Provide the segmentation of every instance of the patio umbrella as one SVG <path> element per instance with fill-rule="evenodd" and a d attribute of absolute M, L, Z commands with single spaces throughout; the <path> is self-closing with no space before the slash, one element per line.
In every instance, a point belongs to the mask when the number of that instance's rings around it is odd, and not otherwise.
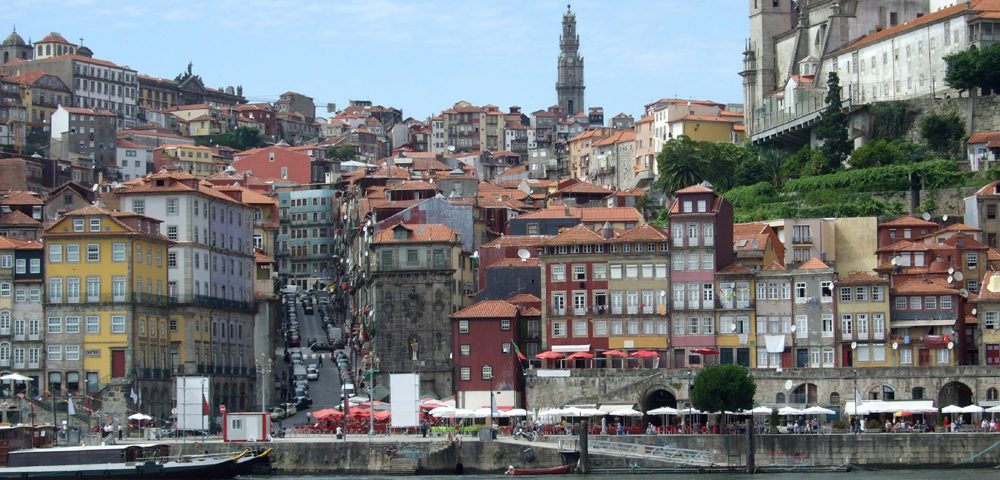
<path fill-rule="evenodd" d="M 573 353 L 566 357 L 568 359 L 594 359 L 594 354 L 588 352 L 584 352 L 580 351 L 582 352 L 577 352 Z"/>
<path fill-rule="evenodd" d="M 547 360 L 551 360 L 564 358 L 564 354 L 562 353 L 551 351 L 547 351 L 537 354 L 535 357 L 538 359 Z"/>
<path fill-rule="evenodd" d="M 437 400 L 432 399 L 426 400 L 420 404 L 420 409 L 432 410 L 436 408 L 442 407 L 446 407 L 446 404 Z"/>
<path fill-rule="evenodd" d="M 682 409 L 678 410 L 678 414 L 681 415 L 699 415 L 704 413 L 701 411 L 692 407 Z"/>
<path fill-rule="evenodd" d="M 135 420 L 142 421 L 151 420 L 152 418 L 153 417 L 140 413 L 136 413 L 126 417 L 130 420 Z"/>
<path fill-rule="evenodd" d="M 635 410 L 631 408 L 622 409 L 613 411 L 607 414 L 611 416 L 634 417 L 639 417 L 643 416 L 643 413 Z"/>
<path fill-rule="evenodd" d="M 9 381 L 30 381 L 33 379 L 27 376 L 17 373 L 11 373 L 0 376 L 0 380 Z"/>
<path fill-rule="evenodd" d="M 778 414 L 783 416 L 792 415 L 798 415 L 803 414 L 803 411 L 792 407 L 787 406 L 779 409 Z"/>
<path fill-rule="evenodd" d="M 474 412 L 475 418 L 487 418 L 491 416 L 491 409 L 488 407 L 485 407 L 477 409 Z"/>
<path fill-rule="evenodd" d="M 644 358 L 648 358 L 659 357 L 659 353 L 654 351 L 646 350 L 639 350 L 634 352 L 630 355 L 631 357 Z"/>
<path fill-rule="evenodd" d="M 694 353 L 704 355 L 713 355 L 720 354 L 720 351 L 715 349 L 707 348 L 699 348 L 691 350 Z"/>
<path fill-rule="evenodd" d="M 311 412 L 312 417 L 319 421 L 334 420 L 338 419 L 343 417 L 343 413 L 338 410 L 329 408 Z"/>
<path fill-rule="evenodd" d="M 977 405 L 967 405 L 969 406 L 962 407 L 961 410 L 962 413 L 983 413 L 985 409 L 984 408 Z"/>
<path fill-rule="evenodd" d="M 963 413 L 962 409 L 963 408 L 955 405 L 949 405 L 942 408 L 941 412 L 945 414 L 950 414 Z"/>
<path fill-rule="evenodd" d="M 985 409 L 985 412 L 990 413 L 1000 413 L 1000 404 L 996 406 L 990 407 Z"/>
<path fill-rule="evenodd" d="M 773 410 L 769 407 L 763 406 L 759 406 L 745 412 L 752 414 L 750 415 L 759 414 L 770 415 Z"/>
<path fill-rule="evenodd" d="M 602 416 L 609 414 L 602 410 L 594 408 L 584 408 L 579 410 L 579 416 L 585 417 Z"/>
<path fill-rule="evenodd" d="M 802 413 L 808 415 L 832 415 L 836 413 L 835 411 L 825 408 L 818 406 L 812 406 L 814 407 L 809 407 L 803 410 L 802 409 Z"/>
<path fill-rule="evenodd" d="M 649 415 L 677 415 L 679 411 L 675 408 L 665 406 L 661 407 L 647 411 L 646 414 Z"/>
<path fill-rule="evenodd" d="M 446 417 L 450 414 L 454 415 L 453 414 L 456 409 L 453 407 L 444 405 L 446 406 L 437 407 L 430 410 L 428 414 L 435 417 L 442 417 L 442 416 Z"/>
<path fill-rule="evenodd" d="M 501 412 L 501 416 L 506 417 L 524 417 L 528 415 L 525 409 L 515 408 L 504 412 Z"/>
<path fill-rule="evenodd" d="M 466 409 L 456 409 L 454 412 L 453 418 L 465 419 L 472 418 L 476 418 L 476 415 L 474 411 Z"/>
<path fill-rule="evenodd" d="M 601 353 L 601 355 L 605 356 L 614 357 L 621 357 L 623 358 L 629 356 L 625 353 L 620 350 L 614 349 L 612 350 L 608 350 Z"/>

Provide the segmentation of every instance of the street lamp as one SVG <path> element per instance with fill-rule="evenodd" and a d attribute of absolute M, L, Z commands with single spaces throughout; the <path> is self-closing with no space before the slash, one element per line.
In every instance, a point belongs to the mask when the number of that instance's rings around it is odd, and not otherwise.
<path fill-rule="evenodd" d="M 858 416 L 858 405 L 860 398 L 857 386 L 857 380 L 858 372 L 856 368 L 852 370 L 854 378 L 854 417 L 857 424 L 855 433 L 860 433 L 861 429 L 861 422 Z M 855 343 L 851 345 L 857 345 Z"/>
<path fill-rule="evenodd" d="M 688 426 L 691 430 L 691 432 L 694 432 L 692 423 L 692 419 L 693 411 L 692 413 L 693 404 L 691 398 L 691 383 L 693 372 L 690 370 L 687 371 L 688 389 L 687 391 L 688 395 L 688 418 L 687 420 Z"/>
<path fill-rule="evenodd" d="M 266 353 L 261 353 L 257 359 L 255 359 L 255 365 L 257 370 L 261 377 L 260 381 L 261 385 L 261 403 L 262 411 L 266 413 L 266 391 L 267 377 L 272 371 L 273 361 L 268 357 Z"/>

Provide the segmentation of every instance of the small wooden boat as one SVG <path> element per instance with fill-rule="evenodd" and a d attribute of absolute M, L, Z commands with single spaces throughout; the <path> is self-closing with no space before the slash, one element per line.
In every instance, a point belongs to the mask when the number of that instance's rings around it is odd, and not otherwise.
<path fill-rule="evenodd" d="M 569 465 L 562 465 L 562 466 L 543 468 L 515 468 L 511 465 L 504 474 L 506 475 L 556 475 L 569 473 L 571 468 Z"/>

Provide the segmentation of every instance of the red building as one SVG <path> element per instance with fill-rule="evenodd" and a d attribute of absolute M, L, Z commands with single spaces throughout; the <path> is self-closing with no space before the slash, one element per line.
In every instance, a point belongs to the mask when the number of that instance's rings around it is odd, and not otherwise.
<path fill-rule="evenodd" d="M 261 177 L 286 180 L 292 183 L 303 184 L 312 184 L 312 160 L 309 155 L 293 151 L 287 148 L 272 146 L 255 150 L 252 154 L 241 157 L 232 163 L 232 167 L 239 173 L 249 172 L 253 175 Z"/>
<path fill-rule="evenodd" d="M 519 341 L 521 307 L 502 300 L 486 300 L 451 314 L 453 346 L 452 345 L 456 399 L 456 407 L 474 409 L 491 406 L 491 398 L 495 398 L 497 407 L 510 408 L 523 407 L 524 373 L 514 343 Z"/>

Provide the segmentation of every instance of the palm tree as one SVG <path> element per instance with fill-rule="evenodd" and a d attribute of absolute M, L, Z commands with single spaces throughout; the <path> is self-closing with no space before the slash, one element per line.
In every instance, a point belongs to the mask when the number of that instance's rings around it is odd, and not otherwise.
<path fill-rule="evenodd" d="M 786 152 L 776 148 L 767 148 L 760 150 L 758 157 L 758 162 L 764 176 L 776 190 L 780 190 L 784 182 L 783 166 L 788 156 Z"/>
<path fill-rule="evenodd" d="M 708 165 L 698 151 L 697 144 L 688 137 L 683 135 L 666 143 L 657 157 L 659 168 L 659 175 L 656 186 L 669 196 L 678 190 L 699 183 L 706 178 L 708 171 Z"/>

